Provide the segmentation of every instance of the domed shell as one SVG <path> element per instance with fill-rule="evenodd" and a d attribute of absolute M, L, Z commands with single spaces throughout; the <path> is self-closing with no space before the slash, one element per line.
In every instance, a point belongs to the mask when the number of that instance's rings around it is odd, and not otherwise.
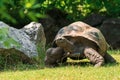
<path fill-rule="evenodd" d="M 89 25 L 83 22 L 79 21 L 77 22 L 75 22 L 65 27 L 64 27 L 58 31 L 58 32 L 54 40 L 54 41 L 53 45 L 57 45 L 55 44 L 55 40 L 56 40 L 62 37 L 68 37 L 66 36 L 77 37 L 83 37 L 97 44 L 99 48 L 99 53 L 104 54 L 105 51 L 106 53 L 106 49 L 107 50 L 109 46 L 106 41 L 100 30 L 99 30 L 96 28 L 92 27 Z"/>

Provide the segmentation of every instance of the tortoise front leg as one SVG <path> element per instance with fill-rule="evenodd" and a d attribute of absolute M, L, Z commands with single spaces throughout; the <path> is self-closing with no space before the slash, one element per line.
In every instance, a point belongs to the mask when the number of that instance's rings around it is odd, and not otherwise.
<path fill-rule="evenodd" d="M 48 67 L 53 67 L 57 66 L 59 62 L 63 59 L 64 54 L 64 50 L 62 48 L 58 47 L 54 48 L 49 48 L 46 52 L 45 61 L 45 65 Z"/>
<path fill-rule="evenodd" d="M 91 62 L 96 65 L 95 66 L 95 67 L 99 67 L 104 64 L 104 58 L 95 50 L 91 48 L 85 48 L 84 50 L 84 54 L 90 61 Z"/>

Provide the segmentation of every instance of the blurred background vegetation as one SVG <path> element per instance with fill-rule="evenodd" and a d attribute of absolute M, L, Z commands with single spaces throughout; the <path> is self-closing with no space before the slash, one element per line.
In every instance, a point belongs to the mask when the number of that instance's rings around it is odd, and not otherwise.
<path fill-rule="evenodd" d="M 13 26 L 16 25 L 24 26 L 26 24 L 32 21 L 39 21 L 40 17 L 41 18 L 47 17 L 46 12 L 48 10 L 55 8 L 57 8 L 66 13 L 67 13 L 67 19 L 74 21 L 83 19 L 87 16 L 93 13 L 101 13 L 99 14 L 111 17 L 119 17 L 120 15 L 120 0 L 0 0 L 0 20 L 4 22 Z"/>

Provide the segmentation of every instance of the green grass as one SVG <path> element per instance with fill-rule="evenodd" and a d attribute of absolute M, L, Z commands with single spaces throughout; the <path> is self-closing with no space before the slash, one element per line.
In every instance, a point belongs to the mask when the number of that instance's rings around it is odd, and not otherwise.
<path fill-rule="evenodd" d="M 120 80 L 120 54 L 119 51 L 116 52 L 119 53 L 119 54 L 112 54 L 113 57 L 117 60 L 118 64 L 105 64 L 104 66 L 97 68 L 93 67 L 93 65 L 92 65 L 87 61 L 89 60 L 81 60 L 80 62 L 76 61 L 68 60 L 68 64 L 64 65 L 59 66 L 61 67 L 51 68 L 42 68 L 41 70 L 41 67 L 35 67 L 28 65 L 26 65 L 22 66 L 22 64 L 19 68 L 15 69 L 7 69 L 0 72 L 0 80 Z M 108 52 L 112 53 L 114 52 L 110 51 Z"/>

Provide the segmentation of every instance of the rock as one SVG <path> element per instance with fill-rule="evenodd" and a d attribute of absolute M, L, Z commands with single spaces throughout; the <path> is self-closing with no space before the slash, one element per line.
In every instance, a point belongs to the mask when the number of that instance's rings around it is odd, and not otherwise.
<path fill-rule="evenodd" d="M 6 24 L 2 22 L 0 22 L 0 54 L 3 54 L 7 56 L 8 55 L 15 54 L 22 58 L 23 62 L 26 62 L 26 61 L 24 60 L 28 60 L 28 61 L 27 62 L 32 62 L 30 61 L 29 60 L 34 60 L 33 59 L 36 61 L 37 61 L 37 60 L 41 54 L 44 54 L 42 53 L 45 49 L 45 46 L 46 40 L 43 27 L 42 26 L 40 23 L 32 22 L 29 24 L 20 29 L 18 29 L 11 27 Z M 40 48 L 41 52 L 38 51 Z"/>
<path fill-rule="evenodd" d="M 97 27 L 101 25 L 105 18 L 106 17 L 99 14 L 93 14 L 89 15 L 88 17 L 85 17 L 87 18 L 82 21 L 94 27 Z"/>
<path fill-rule="evenodd" d="M 114 49 L 120 49 L 120 19 L 110 18 L 112 19 L 108 19 L 104 21 L 100 28 L 100 29 L 105 37 L 107 41 L 113 50 Z"/>
<path fill-rule="evenodd" d="M 36 45 L 37 46 L 41 47 L 43 51 L 45 51 L 46 39 L 44 31 L 44 29 L 40 23 L 32 22 L 31 23 L 27 25 L 22 28 L 23 32 L 24 32 L 30 37 L 30 41 Z"/>

